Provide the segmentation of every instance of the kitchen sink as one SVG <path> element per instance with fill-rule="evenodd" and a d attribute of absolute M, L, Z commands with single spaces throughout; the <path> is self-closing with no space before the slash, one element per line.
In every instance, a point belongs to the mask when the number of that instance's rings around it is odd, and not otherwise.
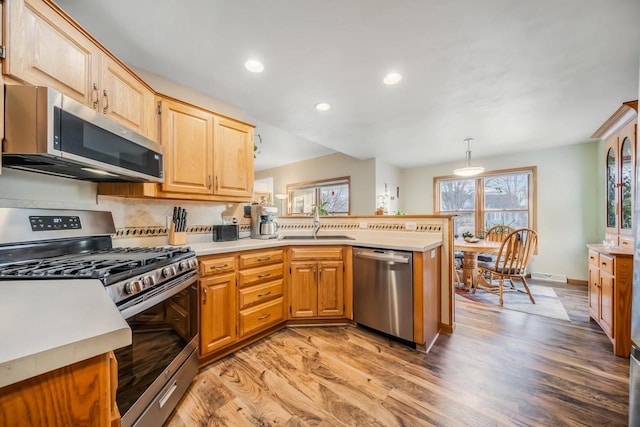
<path fill-rule="evenodd" d="M 315 236 L 299 235 L 292 235 L 290 236 L 282 236 L 282 240 L 354 240 L 354 238 L 349 236 L 343 235 L 322 235 L 314 237 Z"/>

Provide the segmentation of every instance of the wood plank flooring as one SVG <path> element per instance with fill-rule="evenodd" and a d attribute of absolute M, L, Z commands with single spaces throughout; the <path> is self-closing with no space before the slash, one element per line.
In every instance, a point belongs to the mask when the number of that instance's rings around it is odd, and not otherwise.
<path fill-rule="evenodd" d="M 202 370 L 166 425 L 171 427 L 186 426 L 459 426 L 552 426 L 627 426 L 629 359 L 614 357 L 609 339 L 586 316 L 586 287 L 578 285 L 560 285 L 556 292 L 568 311 L 571 322 L 531 315 L 456 299 L 456 328 L 453 335 L 441 335 L 429 354 L 420 353 L 366 330 L 353 327 L 322 327 L 285 329 Z"/>

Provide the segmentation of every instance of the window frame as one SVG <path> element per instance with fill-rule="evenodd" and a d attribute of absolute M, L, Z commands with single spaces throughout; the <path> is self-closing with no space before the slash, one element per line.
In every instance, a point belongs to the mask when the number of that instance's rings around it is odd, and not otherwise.
<path fill-rule="evenodd" d="M 288 196 L 288 201 L 286 211 L 288 216 L 309 216 L 308 213 L 292 213 L 293 195 L 294 190 L 301 190 L 314 189 L 314 200 L 318 200 L 320 196 L 321 188 L 328 186 L 342 184 L 346 184 L 348 191 L 348 211 L 345 213 L 341 212 L 332 216 L 347 216 L 351 215 L 351 191 L 350 176 L 346 176 L 340 177 L 310 181 L 288 184 L 286 186 L 286 192 Z"/>
<path fill-rule="evenodd" d="M 528 210 L 528 227 L 537 231 L 537 166 L 524 167 L 494 170 L 470 177 L 462 177 L 454 175 L 439 176 L 433 177 L 433 194 L 434 212 L 437 214 L 443 214 L 440 209 L 441 203 L 441 199 L 440 182 L 454 180 L 475 180 L 476 189 L 475 202 L 475 209 L 472 211 L 447 211 L 444 214 L 469 213 L 474 213 L 474 227 L 477 233 L 484 230 L 484 221 L 485 213 L 493 211 L 491 210 L 485 211 L 484 179 L 495 176 L 529 173 Z M 513 212 L 522 211 L 522 209 L 518 209 Z"/>

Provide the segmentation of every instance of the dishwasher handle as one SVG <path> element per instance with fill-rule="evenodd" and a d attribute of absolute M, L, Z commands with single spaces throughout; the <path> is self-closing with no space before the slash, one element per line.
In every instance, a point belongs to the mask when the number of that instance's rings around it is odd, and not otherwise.
<path fill-rule="evenodd" d="M 390 262 L 408 264 L 411 262 L 411 255 L 407 254 L 400 254 L 392 252 L 388 252 L 371 250 L 358 250 L 353 253 L 354 257 L 369 259 L 385 262 L 392 263 Z"/>

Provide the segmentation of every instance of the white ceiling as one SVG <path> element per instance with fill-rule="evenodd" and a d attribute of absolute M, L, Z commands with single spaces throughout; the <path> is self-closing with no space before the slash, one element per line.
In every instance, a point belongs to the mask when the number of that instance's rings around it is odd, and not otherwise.
<path fill-rule="evenodd" d="M 259 170 L 336 151 L 360 158 L 377 157 L 400 168 L 464 160 L 464 138 L 473 137 L 473 159 L 497 154 L 586 142 L 592 133 L 622 102 L 638 98 L 640 38 L 640 1 L 636 0 L 300 0 L 135 0 L 57 0 L 58 4 L 122 60 L 133 67 L 147 70 L 241 108 L 245 119 L 256 123 L 263 140 L 255 167 Z M 261 59 L 266 71 L 252 75 L 242 66 L 249 57 Z M 396 86 L 384 86 L 381 78 L 392 69 L 401 73 L 404 79 Z M 323 100 L 333 106 L 329 112 L 317 112 L 313 106 Z"/>

